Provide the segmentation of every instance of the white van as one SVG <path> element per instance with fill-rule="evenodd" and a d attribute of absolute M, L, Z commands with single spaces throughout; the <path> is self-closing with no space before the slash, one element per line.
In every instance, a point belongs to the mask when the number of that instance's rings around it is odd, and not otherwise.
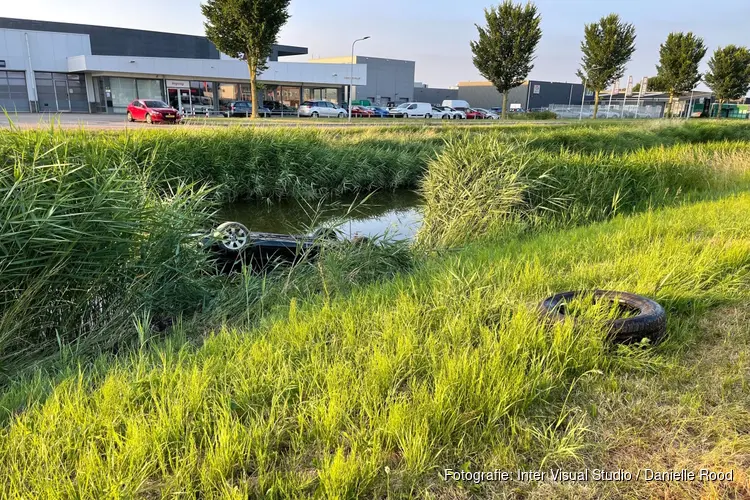
<path fill-rule="evenodd" d="M 470 108 L 470 106 L 468 102 L 464 100 L 445 100 L 442 102 L 442 106 L 452 108 L 460 111 L 464 111 Z"/>
<path fill-rule="evenodd" d="M 431 118 L 434 114 L 431 103 L 411 102 L 401 103 L 399 106 L 389 109 L 389 114 L 393 117 L 413 118 L 417 117 L 420 118 Z"/>

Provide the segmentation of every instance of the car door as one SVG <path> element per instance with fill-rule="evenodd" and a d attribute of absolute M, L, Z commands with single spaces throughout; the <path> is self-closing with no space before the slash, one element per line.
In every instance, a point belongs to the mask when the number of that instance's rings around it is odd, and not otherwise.
<path fill-rule="evenodd" d="M 406 111 L 409 117 L 415 116 L 417 113 L 417 104 L 412 104 L 407 107 L 407 111 Z"/>
<path fill-rule="evenodd" d="M 337 111 L 335 107 L 332 103 L 328 102 L 323 102 L 322 104 L 324 105 L 327 113 L 326 115 L 330 117 L 338 116 L 337 115 Z"/>
<path fill-rule="evenodd" d="M 133 101 L 133 107 L 131 113 L 134 119 L 139 120 L 145 120 L 145 108 L 140 101 Z"/>

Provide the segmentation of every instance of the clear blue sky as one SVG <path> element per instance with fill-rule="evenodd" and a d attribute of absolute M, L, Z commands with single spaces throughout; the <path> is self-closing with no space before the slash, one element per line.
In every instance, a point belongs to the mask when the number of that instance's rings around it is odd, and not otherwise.
<path fill-rule="evenodd" d="M 377 2 L 349 0 L 291 0 L 291 20 L 282 31 L 278 42 L 309 47 L 310 56 L 294 57 L 289 60 L 305 60 L 311 57 L 327 57 L 349 54 L 352 39 L 370 34 L 371 39 L 357 44 L 357 53 L 370 56 L 414 60 L 416 64 L 416 79 L 435 87 L 455 85 L 458 81 L 482 79 L 472 64 L 469 41 L 476 38 L 475 23 L 483 23 L 483 8 L 500 0 L 381 0 Z M 580 45 L 584 23 L 595 21 L 605 14 L 616 12 L 625 20 L 635 24 L 637 32 L 637 50 L 625 76 L 632 74 L 635 80 L 655 73 L 659 45 L 670 31 L 693 31 L 705 39 L 710 51 L 703 63 L 704 70 L 709 55 L 715 48 L 729 44 L 750 45 L 750 1 L 746 0 L 619 0 L 536 0 L 542 16 L 543 36 L 531 78 L 560 81 L 576 81 L 575 72 L 580 61 Z M 199 0 L 1 0 L 0 16 L 95 24 L 194 34 L 204 34 Z"/>

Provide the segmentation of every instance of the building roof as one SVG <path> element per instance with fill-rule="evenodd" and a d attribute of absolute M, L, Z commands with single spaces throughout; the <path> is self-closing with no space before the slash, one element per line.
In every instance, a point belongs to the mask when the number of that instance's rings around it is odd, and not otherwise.
<path fill-rule="evenodd" d="M 167 36 L 180 38 L 187 43 L 202 43 L 211 47 L 212 57 L 218 59 L 219 54 L 215 47 L 205 36 L 191 35 L 178 33 L 105 26 L 26 19 L 0 17 L 0 29 L 8 29 L 65 33 L 87 34 L 91 36 L 99 36 L 107 32 L 117 34 L 122 36 L 143 37 Z M 280 57 L 298 55 L 304 55 L 308 53 L 308 48 L 288 45 L 274 45 L 274 53 Z M 103 55 L 115 55 L 104 53 Z"/>

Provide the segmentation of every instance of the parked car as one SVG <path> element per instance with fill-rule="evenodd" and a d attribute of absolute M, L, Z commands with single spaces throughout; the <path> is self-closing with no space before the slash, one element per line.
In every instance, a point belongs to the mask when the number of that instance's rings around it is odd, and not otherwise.
<path fill-rule="evenodd" d="M 362 106 L 357 105 L 353 105 L 351 109 L 351 116 L 354 117 L 370 118 L 374 116 L 374 112 L 367 108 Z"/>
<path fill-rule="evenodd" d="M 426 118 L 431 118 L 434 113 L 432 105 L 428 103 L 411 102 L 407 102 L 401 104 L 398 106 L 389 110 L 389 112 L 392 116 L 404 118 L 411 118 L 415 117 Z"/>
<path fill-rule="evenodd" d="M 234 101 L 229 104 L 224 114 L 227 117 L 244 117 L 252 115 L 252 102 L 248 101 Z M 271 110 L 264 106 L 258 106 L 258 115 L 265 117 L 271 117 Z"/>
<path fill-rule="evenodd" d="M 467 120 L 468 119 L 484 119 L 487 117 L 482 112 L 476 109 L 470 108 L 465 111 Z"/>
<path fill-rule="evenodd" d="M 488 110 L 484 108 L 473 108 L 485 115 L 485 119 L 499 119 L 500 115 L 492 111 Z"/>
<path fill-rule="evenodd" d="M 373 112 L 373 116 L 376 117 L 388 117 L 389 113 L 388 109 L 380 107 L 374 106 L 368 106 L 366 108 Z"/>
<path fill-rule="evenodd" d="M 316 117 L 338 117 L 342 118 L 348 115 L 345 109 L 326 101 L 304 101 L 298 110 L 299 116 L 318 118 Z"/>
<path fill-rule="evenodd" d="M 166 103 L 160 100 L 143 99 L 141 100 L 136 100 L 130 103 L 127 108 L 127 120 L 131 122 L 139 120 L 149 123 L 157 123 L 164 122 L 177 123 L 181 118 L 180 114 L 177 109 L 170 106 Z"/>
<path fill-rule="evenodd" d="M 442 102 L 442 106 L 451 107 L 451 108 L 463 111 L 470 108 L 470 106 L 468 102 L 464 100 L 445 100 Z"/>
<path fill-rule="evenodd" d="M 451 113 L 448 112 L 436 106 L 433 106 L 432 109 L 433 113 L 432 114 L 432 118 L 445 119 L 451 119 L 452 117 Z"/>
<path fill-rule="evenodd" d="M 264 101 L 263 106 L 271 110 L 272 115 L 296 115 L 298 110 L 296 108 L 288 106 L 280 102 L 276 101 Z"/>
<path fill-rule="evenodd" d="M 452 108 L 448 106 L 437 106 L 437 108 L 441 110 L 450 114 L 451 119 L 466 119 L 466 115 L 464 111 L 459 110 Z"/>

